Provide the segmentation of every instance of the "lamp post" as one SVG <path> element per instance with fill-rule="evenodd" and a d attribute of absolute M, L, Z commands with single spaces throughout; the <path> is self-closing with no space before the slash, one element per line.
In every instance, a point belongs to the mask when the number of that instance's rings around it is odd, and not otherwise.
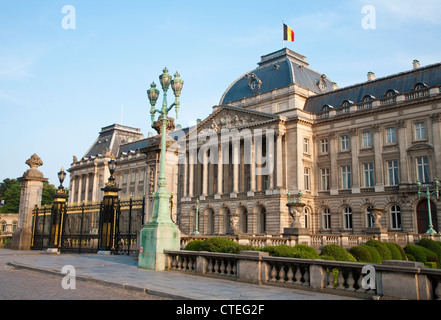
<path fill-rule="evenodd" d="M 107 183 L 105 187 L 101 189 L 104 193 L 103 201 L 102 203 L 100 215 L 99 246 L 99 253 L 103 253 L 106 254 L 114 250 L 115 250 L 116 226 L 116 205 L 118 198 L 118 193 L 121 189 L 120 190 L 115 182 L 114 173 L 117 167 L 117 163 L 113 156 L 108 163 L 108 167 L 110 172 L 110 176 Z"/>
<path fill-rule="evenodd" d="M 184 82 L 180 77 L 179 73 L 175 72 L 174 79 L 170 74 L 166 67 L 159 78 L 163 91 L 163 103 L 160 111 L 155 108 L 160 92 L 156 87 L 154 81 L 147 93 L 151 108 L 150 112 L 152 123 L 154 122 L 156 113 L 161 114 L 159 119 L 162 123 L 160 153 L 160 166 L 158 182 L 158 189 L 153 198 L 153 211 L 151 220 L 146 224 L 141 232 L 140 245 L 140 251 L 138 265 L 141 268 L 152 270 L 165 270 L 165 263 L 166 257 L 163 250 L 180 250 L 180 233 L 179 229 L 171 219 L 170 208 L 170 194 L 166 189 L 167 184 L 166 179 L 166 153 L 167 131 L 168 114 L 175 106 L 176 110 L 176 117 L 178 117 L 180 102 L 179 100 Z M 168 106 L 167 99 L 167 94 L 170 84 L 175 96 L 175 102 L 170 106 Z"/>
<path fill-rule="evenodd" d="M 54 202 L 52 206 L 51 215 L 51 224 L 49 242 L 49 247 L 48 252 L 57 253 L 62 245 L 62 238 L 64 222 L 65 215 L 66 209 L 66 201 L 68 197 L 64 190 L 63 183 L 66 177 L 66 173 L 62 167 L 58 174 L 58 178 L 60 182 L 60 185 L 57 191 L 53 196 Z"/>
<path fill-rule="evenodd" d="M 434 191 L 430 192 L 430 184 L 428 184 L 426 188 L 426 192 L 421 191 L 423 187 L 421 182 L 419 180 L 417 181 L 418 193 L 419 200 L 421 200 L 421 196 L 425 196 L 427 198 L 428 206 L 428 207 L 429 229 L 427 230 L 426 234 L 437 234 L 433 227 L 432 215 L 431 210 L 431 203 L 430 199 L 432 194 L 435 194 L 437 199 L 439 199 L 439 186 L 440 182 L 436 178 L 434 182 L 435 187 Z"/>

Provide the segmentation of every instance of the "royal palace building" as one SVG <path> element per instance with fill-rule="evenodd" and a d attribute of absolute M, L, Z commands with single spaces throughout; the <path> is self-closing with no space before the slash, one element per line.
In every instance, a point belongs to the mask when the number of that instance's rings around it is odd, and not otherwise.
<path fill-rule="evenodd" d="M 179 140 L 179 147 L 168 153 L 167 179 L 169 192 L 173 192 L 173 217 L 184 234 L 191 234 L 196 231 L 208 235 L 239 234 L 282 234 L 292 221 L 286 204 L 294 199 L 306 204 L 300 222 L 312 234 L 364 234 L 373 224 L 373 207 L 385 210 L 380 221 L 382 227 L 397 233 L 425 233 L 429 225 L 427 199 L 418 195 L 417 181 L 421 181 L 423 190 L 435 190 L 437 177 L 441 177 L 441 125 L 440 121 L 441 97 L 441 63 L 423 67 L 415 59 L 411 70 L 379 79 L 369 72 L 367 82 L 340 88 L 325 75 L 311 69 L 305 57 L 286 48 L 262 57 L 258 67 L 239 78 L 227 89 L 211 115 L 192 128 L 183 130 L 170 125 L 170 132 L 181 132 L 170 139 L 170 145 Z M 97 141 L 81 160 L 75 158 L 71 169 L 70 203 L 99 200 L 108 173 L 106 167 L 111 155 L 115 155 L 118 161 L 117 180 L 123 197 L 145 195 L 148 199 L 156 189 L 159 155 L 158 136 L 145 139 L 138 129 L 115 125 L 103 129 Z M 433 194 L 430 203 L 434 228 L 438 231 L 438 214 L 441 210 L 441 204 Z"/>

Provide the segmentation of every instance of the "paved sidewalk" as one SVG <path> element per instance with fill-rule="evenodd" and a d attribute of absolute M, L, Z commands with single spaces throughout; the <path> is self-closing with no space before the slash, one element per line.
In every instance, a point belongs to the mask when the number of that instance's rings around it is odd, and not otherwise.
<path fill-rule="evenodd" d="M 131 290 L 143 291 L 148 294 L 180 300 L 354 300 L 350 298 L 293 289 L 269 286 L 261 286 L 214 278 L 205 277 L 169 271 L 160 272 L 141 269 L 137 267 L 137 259 L 133 256 L 106 256 L 93 254 L 73 255 L 65 254 L 61 255 L 32 251 L 14 251 L 0 248 L 0 259 L 17 268 L 25 268 L 64 276 L 61 272 L 62 268 L 67 265 L 74 266 L 78 280 L 96 281 L 101 283 Z"/>

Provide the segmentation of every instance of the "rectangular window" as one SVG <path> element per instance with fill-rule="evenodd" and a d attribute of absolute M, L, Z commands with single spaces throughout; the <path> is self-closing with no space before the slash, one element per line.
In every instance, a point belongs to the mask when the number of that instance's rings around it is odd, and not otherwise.
<path fill-rule="evenodd" d="M 391 209 L 391 215 L 392 225 L 392 229 L 398 230 L 402 229 L 401 214 L 401 208 L 398 206 L 393 206 Z"/>
<path fill-rule="evenodd" d="M 363 132 L 362 136 L 363 142 L 363 147 L 366 148 L 372 147 L 372 145 L 371 132 Z"/>
<path fill-rule="evenodd" d="M 420 157 L 418 158 L 417 159 L 417 179 L 422 183 L 426 183 L 430 182 L 429 171 L 429 161 L 428 157 Z"/>
<path fill-rule="evenodd" d="M 310 187 L 310 170 L 309 168 L 305 168 L 304 171 L 304 186 L 305 190 L 309 191 L 311 190 Z"/>
<path fill-rule="evenodd" d="M 373 163 L 367 163 L 369 164 L 364 164 L 364 183 L 366 188 L 369 188 L 374 187 L 374 168 Z"/>
<path fill-rule="evenodd" d="M 351 167 L 349 166 L 343 166 L 342 168 L 341 166 L 342 180 L 342 189 L 351 189 Z"/>
<path fill-rule="evenodd" d="M 426 134 L 425 123 L 423 122 L 418 122 L 420 123 L 415 123 L 415 136 L 416 140 L 422 140 L 426 139 Z"/>
<path fill-rule="evenodd" d="M 341 151 L 348 151 L 349 149 L 349 136 L 345 135 L 346 136 L 341 136 Z"/>
<path fill-rule="evenodd" d="M 387 128 L 386 131 L 386 143 L 389 144 L 395 144 L 396 142 L 396 129 L 394 128 Z"/>
<path fill-rule="evenodd" d="M 398 161 L 396 160 L 392 161 L 388 161 L 388 172 L 389 182 L 389 186 L 398 186 L 399 184 L 399 178 L 398 165 Z"/>
<path fill-rule="evenodd" d="M 304 141 L 304 153 L 309 154 L 309 139 L 305 138 Z"/>
<path fill-rule="evenodd" d="M 330 176 L 330 169 L 326 168 L 327 169 L 322 169 L 320 170 L 321 174 L 321 191 L 328 191 L 330 188 L 329 178 Z"/>
<path fill-rule="evenodd" d="M 321 140 L 320 141 L 320 153 L 323 154 L 327 154 L 329 152 L 328 145 L 328 141 L 327 139 L 323 139 Z"/>

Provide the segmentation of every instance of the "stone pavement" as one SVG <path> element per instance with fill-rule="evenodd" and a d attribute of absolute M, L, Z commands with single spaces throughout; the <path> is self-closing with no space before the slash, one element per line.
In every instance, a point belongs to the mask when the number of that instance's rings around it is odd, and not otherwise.
<path fill-rule="evenodd" d="M 108 256 L 92 254 L 74 255 L 64 254 L 60 255 L 34 251 L 14 251 L 0 248 L 0 257 L 7 260 L 11 266 L 64 276 L 61 271 L 64 266 L 74 266 L 77 280 L 95 281 L 105 285 L 143 292 L 156 296 L 180 300 L 354 300 L 350 298 L 288 288 L 247 284 L 233 281 L 168 271 L 162 272 L 141 269 L 137 267 L 137 260 L 135 256 Z"/>

